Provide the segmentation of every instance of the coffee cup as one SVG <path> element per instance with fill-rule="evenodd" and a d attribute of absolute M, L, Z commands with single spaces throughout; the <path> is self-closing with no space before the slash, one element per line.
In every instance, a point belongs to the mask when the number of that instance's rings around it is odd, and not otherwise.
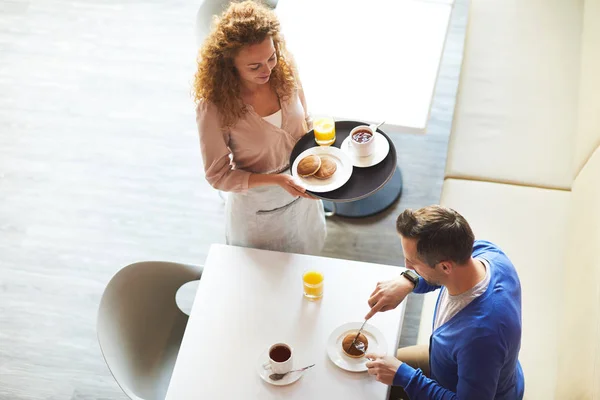
<path fill-rule="evenodd" d="M 284 343 L 277 343 L 272 345 L 269 349 L 268 354 L 269 360 L 264 366 L 265 368 L 270 369 L 272 373 L 281 374 L 285 374 L 293 369 L 293 353 L 292 348 L 288 345 Z"/>
<path fill-rule="evenodd" d="M 355 127 L 350 133 L 350 145 L 354 151 L 357 156 L 361 157 L 365 157 L 369 156 L 373 153 L 374 149 L 374 145 L 375 137 L 373 130 L 368 126 L 364 125 Z"/>

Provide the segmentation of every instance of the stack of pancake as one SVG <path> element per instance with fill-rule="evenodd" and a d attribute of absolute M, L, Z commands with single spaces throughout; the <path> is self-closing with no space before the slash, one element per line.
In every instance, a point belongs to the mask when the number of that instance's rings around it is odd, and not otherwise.
<path fill-rule="evenodd" d="M 359 358 L 364 356 L 368 347 L 368 339 L 364 334 L 360 333 L 356 339 L 358 331 L 354 331 L 347 334 L 344 338 L 342 342 L 342 349 L 347 356 L 354 358 Z M 360 350 L 353 345 L 353 342 L 356 337 L 355 344 L 362 343 L 364 344 L 364 350 Z"/>
<path fill-rule="evenodd" d="M 337 164 L 331 157 L 325 156 L 310 155 L 303 158 L 298 164 L 297 169 L 298 175 L 305 178 L 311 176 L 321 180 L 329 179 L 337 171 Z"/>

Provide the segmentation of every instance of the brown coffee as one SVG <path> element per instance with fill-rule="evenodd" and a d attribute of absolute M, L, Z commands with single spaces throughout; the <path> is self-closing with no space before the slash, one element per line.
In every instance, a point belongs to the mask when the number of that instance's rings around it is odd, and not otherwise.
<path fill-rule="evenodd" d="M 288 360 L 291 356 L 291 352 L 289 348 L 285 346 L 276 346 L 271 349 L 271 350 L 269 354 L 270 357 L 273 361 L 278 362 L 284 362 Z"/>
<path fill-rule="evenodd" d="M 366 130 L 359 130 L 355 132 L 354 132 L 352 136 L 353 140 L 358 143 L 365 143 L 369 141 L 373 136 L 373 135 L 370 131 Z"/>

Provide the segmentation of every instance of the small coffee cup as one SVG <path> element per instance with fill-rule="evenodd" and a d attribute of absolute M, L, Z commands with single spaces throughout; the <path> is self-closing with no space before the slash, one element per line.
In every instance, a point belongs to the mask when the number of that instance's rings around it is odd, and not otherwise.
<path fill-rule="evenodd" d="M 364 125 L 355 127 L 350 133 L 350 144 L 354 151 L 357 156 L 361 157 L 365 157 L 369 156 L 373 153 L 374 149 L 375 135 L 373 131 L 369 126 Z"/>
<path fill-rule="evenodd" d="M 281 374 L 287 373 L 293 369 L 293 352 L 291 346 L 284 343 L 276 343 L 270 347 L 268 352 L 269 360 L 263 367 L 270 369 L 272 373 Z"/>

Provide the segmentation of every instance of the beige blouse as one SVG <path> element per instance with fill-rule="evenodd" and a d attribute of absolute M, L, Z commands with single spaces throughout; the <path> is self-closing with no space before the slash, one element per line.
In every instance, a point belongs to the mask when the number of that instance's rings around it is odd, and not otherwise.
<path fill-rule="evenodd" d="M 310 122 L 303 92 L 301 88 L 287 102 L 281 102 L 282 122 L 280 129 L 262 118 L 248 105 L 248 112 L 231 128 L 223 131 L 219 112 L 213 104 L 201 100 L 197 106 L 196 115 L 206 179 L 216 189 L 232 192 L 245 192 L 248 188 L 249 177 L 251 173 L 269 174 L 282 172 L 289 167 L 289 158 L 294 145 L 309 129 Z"/>

